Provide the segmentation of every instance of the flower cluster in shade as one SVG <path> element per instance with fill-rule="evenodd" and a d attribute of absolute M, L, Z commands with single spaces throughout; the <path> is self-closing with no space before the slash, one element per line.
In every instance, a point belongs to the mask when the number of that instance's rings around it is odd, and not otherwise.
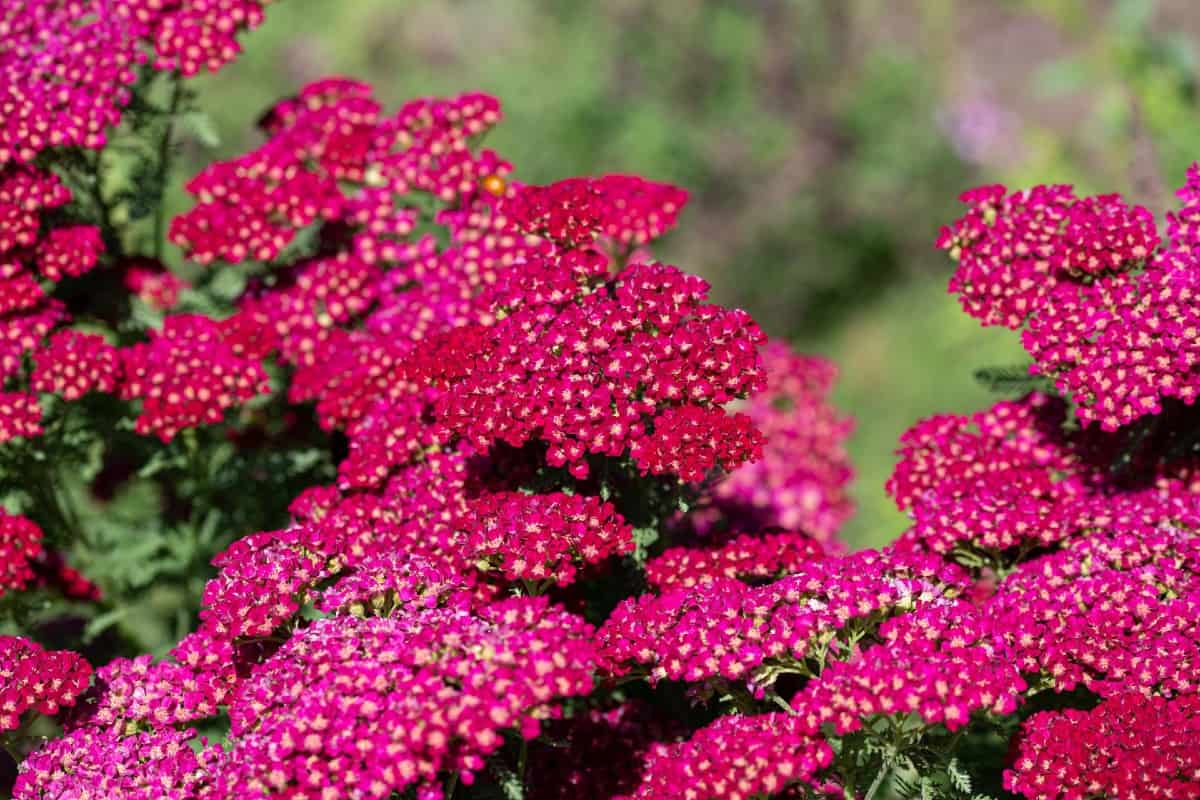
<path fill-rule="evenodd" d="M 30 709 L 42 714 L 53 715 L 73 704 L 78 696 L 87 688 L 91 674 L 91 666 L 79 654 L 69 651 L 47 651 L 36 643 L 22 637 L 0 636 L 0 732 L 16 729 L 20 726 L 23 715 Z"/>
<path fill-rule="evenodd" d="M 790 530 L 802 530 L 829 544 L 855 509 L 847 488 L 854 475 L 845 445 L 853 429 L 853 421 L 839 412 L 828 399 L 837 375 L 836 365 L 824 359 L 795 353 L 784 342 L 771 341 L 761 351 L 767 386 L 744 403 L 742 409 L 766 438 L 762 457 L 733 470 L 712 492 L 714 511 L 742 531 L 774 527 Z"/>
<path fill-rule="evenodd" d="M 668 549 L 645 563 L 646 579 L 653 588 L 660 592 L 681 588 L 691 588 L 704 583 L 725 580 L 738 580 L 750 583 L 780 578 L 799 571 L 810 562 L 823 558 L 826 554 L 820 543 L 807 534 L 780 530 L 769 530 L 761 533 L 735 533 Z"/>
<path fill-rule="evenodd" d="M 544 737 L 530 745 L 529 760 L 538 766 L 528 774 L 528 795 L 531 800 L 573 800 L 580 797 L 612 798 L 627 795 L 637 788 L 642 778 L 648 752 L 655 744 L 679 738 L 683 728 L 659 709 L 644 701 L 627 700 L 612 707 L 578 709 L 573 716 L 549 721 L 543 727 Z"/>
<path fill-rule="evenodd" d="M 1195 797 L 1200 790 L 1200 750 L 1195 746 L 1200 733 L 1200 696 L 1194 694 L 1172 698 L 1150 696 L 1132 690 L 1107 699 L 1091 710 L 1070 709 L 1037 713 L 1024 722 L 1017 736 L 1012 767 L 1004 773 L 1004 784 L 1006 789 L 1029 800 L 1096 800 L 1109 797 Z"/>
<path fill-rule="evenodd" d="M 1033 359 L 1032 371 L 1050 377 L 1060 391 L 1074 401 L 1079 422 L 1113 432 L 1148 415 L 1160 414 L 1172 400 L 1191 405 L 1200 391 L 1196 337 L 1196 257 L 1194 221 L 1200 166 L 1193 166 L 1179 196 L 1184 208 L 1167 215 L 1166 236 L 1161 238 L 1151 213 L 1139 206 L 1129 206 L 1116 195 L 1078 198 L 1069 186 L 1042 186 L 1012 193 L 1000 186 L 983 187 L 962 195 L 969 212 L 943 231 L 938 246 L 949 251 L 958 265 L 949 290 L 959 295 L 965 309 L 984 323 L 1023 329 L 1022 342 Z"/>
<path fill-rule="evenodd" d="M 9 592 L 22 589 L 35 577 L 32 562 L 42 551 L 43 532 L 34 522 L 22 516 L 12 514 L 0 509 L 0 597 Z"/>

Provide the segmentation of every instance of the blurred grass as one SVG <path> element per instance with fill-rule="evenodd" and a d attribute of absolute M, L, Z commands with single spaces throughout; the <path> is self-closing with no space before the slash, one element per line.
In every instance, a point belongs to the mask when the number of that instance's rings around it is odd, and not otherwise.
<path fill-rule="evenodd" d="M 951 264 L 931 247 L 939 226 L 957 215 L 956 193 L 977 183 L 1067 181 L 1093 191 L 1133 191 L 1159 210 L 1194 154 L 1197 133 L 1193 57 L 1187 38 L 1187 0 L 1007 0 L 842 0 L 831 2 L 692 0 L 608 0 L 604 3 L 534 0 L 433 2 L 282 0 L 269 8 L 267 24 L 244 39 L 245 54 L 234 66 L 196 83 L 220 143 L 209 149 L 190 137 L 188 173 L 214 158 L 236 155 L 259 140 L 252 124 L 261 111 L 311 78 L 340 73 L 371 81 L 388 109 L 414 96 L 484 90 L 501 98 L 507 118 L 486 143 L 512 161 L 521 181 L 543 182 L 581 173 L 630 172 L 687 186 L 694 196 L 679 228 L 659 249 L 664 258 L 711 279 L 718 301 L 746 306 L 770 333 L 834 358 L 842 368 L 836 400 L 859 420 L 852 446 L 861 511 L 845 534 L 858 547 L 893 539 L 905 522 L 882 492 L 899 435 L 921 415 L 972 410 L 996 399 L 970 377 L 976 368 L 1023 361 L 1015 333 L 980 329 L 944 291 Z M 182 209 L 187 200 L 176 186 L 172 203 Z"/>
<path fill-rule="evenodd" d="M 855 490 L 858 512 L 842 533 L 846 540 L 859 547 L 881 545 L 895 538 L 907 521 L 881 489 L 895 465 L 894 451 L 900 435 L 918 418 L 937 413 L 963 412 L 976 409 L 999 399 L 971 376 L 981 366 L 1023 364 L 1027 359 L 1014 333 L 1004 329 L 983 329 L 960 311 L 956 298 L 946 292 L 944 280 L 925 279 L 894 287 L 828 334 L 798 343 L 804 349 L 826 355 L 840 365 L 841 375 L 833 398 L 839 407 L 850 411 L 857 419 L 849 450 L 857 472 Z"/>

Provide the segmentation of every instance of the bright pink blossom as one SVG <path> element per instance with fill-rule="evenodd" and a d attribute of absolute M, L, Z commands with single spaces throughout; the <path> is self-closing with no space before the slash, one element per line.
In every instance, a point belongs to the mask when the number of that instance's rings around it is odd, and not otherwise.
<path fill-rule="evenodd" d="M 28 639 L 10 636 L 0 636 L 0 731 L 18 729 L 23 714 L 31 709 L 43 714 L 52 715 L 73 704 L 78 696 L 87 688 L 91 674 L 91 667 L 79 654 L 69 651 L 48 651 Z"/>
<path fill-rule="evenodd" d="M 76 400 L 91 391 L 110 393 L 115 391 L 120 373 L 120 366 L 117 350 L 99 335 L 64 329 L 51 336 L 46 346 L 35 354 L 35 365 L 31 380 L 33 391 L 56 394 L 68 401 Z"/>

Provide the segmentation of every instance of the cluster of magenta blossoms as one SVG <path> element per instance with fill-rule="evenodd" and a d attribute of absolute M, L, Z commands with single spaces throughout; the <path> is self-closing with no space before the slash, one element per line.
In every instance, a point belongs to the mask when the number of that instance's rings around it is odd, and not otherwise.
<path fill-rule="evenodd" d="M 891 546 L 850 553 L 836 535 L 853 510 L 846 444 L 852 425 L 830 402 L 836 367 L 769 340 L 745 311 L 720 306 L 703 279 L 655 259 L 654 249 L 685 220 L 686 190 L 631 175 L 582 176 L 535 187 L 481 139 L 503 120 L 499 100 L 480 93 L 417 99 L 388 111 L 365 83 L 338 76 L 308 84 L 261 117 L 262 144 L 237 158 L 210 164 L 185 184 L 194 204 L 172 220 L 161 213 L 178 115 L 198 113 L 185 78 L 233 59 L 238 32 L 262 23 L 264 3 L 247 0 L 19 0 L 0 23 L 0 491 L 0 781 L 15 800 L 127 799 L 472 800 L 583 797 L 600 800 L 957 799 L 1009 792 L 1032 799 L 1181 798 L 1200 794 L 1195 742 L 1200 681 L 1200 522 L 1192 275 L 1200 245 L 1200 169 L 1160 232 L 1150 214 L 1114 196 L 1080 198 L 1068 187 L 968 192 L 968 213 L 941 235 L 958 265 L 951 287 L 980 321 L 1021 329 L 1037 373 L 1055 386 L 972 413 L 931 416 L 904 434 L 887 492 L 912 522 Z"/>
<path fill-rule="evenodd" d="M 1078 420 L 1113 432 L 1177 404 L 1191 406 L 1200 390 L 1197 370 L 1195 284 L 1196 231 L 1191 223 L 1200 182 L 1200 168 L 1192 167 L 1186 184 L 1178 193 L 1184 208 L 1168 214 L 1163 235 L 1146 208 L 1129 205 L 1117 195 L 1078 197 L 1069 186 L 1043 186 L 1011 193 L 1001 186 L 983 187 L 962 195 L 969 212 L 944 230 L 938 242 L 959 264 L 949 288 L 960 297 L 966 311 L 986 324 L 998 324 L 1022 331 L 1022 341 L 1033 360 L 1032 371 L 1050 377 L 1059 391 L 1075 404 Z"/>
<path fill-rule="evenodd" d="M 181 2 L 120 5 L 104 29 L 112 70 L 81 81 L 90 102 L 73 104 L 76 128 L 38 146 L 54 169 L 13 166 L 3 246 L 14 253 L 1 314 L 13 318 L 0 418 L 16 464 L 41 463 L 56 447 L 77 447 L 89 464 L 91 503 L 118 505 L 124 486 L 149 480 L 161 495 L 170 558 L 207 540 L 221 543 L 190 615 L 189 632 L 156 657 L 119 636 L 99 636 L 84 659 L 43 668 L 58 684 L 19 684 L 27 706 L 45 714 L 6 744 L 22 762 L 12 795 L 23 800 L 101 795 L 145 799 L 476 797 L 646 794 L 695 757 L 704 740 L 753 743 L 755 765 L 803 745 L 750 783 L 779 791 L 836 784 L 831 747 L 810 724 L 783 712 L 743 719 L 710 680 L 692 688 L 687 713 L 673 717 L 638 667 L 622 673 L 646 696 L 634 701 L 618 683 L 612 631 L 644 590 L 774 596 L 781 626 L 798 626 L 780 659 L 740 654 L 738 697 L 765 712 L 788 668 L 842 658 L 882 619 L 963 591 L 960 570 L 928 556 L 871 554 L 839 559 L 836 531 L 849 514 L 848 422 L 828 402 L 835 369 L 768 340 L 746 312 L 713 303 L 705 280 L 653 259 L 651 247 L 677 226 L 688 192 L 631 175 L 574 178 L 544 186 L 521 185 L 503 157 L 478 143 L 502 118 L 499 101 L 484 94 L 418 99 L 386 112 L 366 84 L 337 76 L 310 84 L 262 116 L 263 145 L 235 159 L 211 164 L 185 185 L 194 207 L 154 229 L 183 252 L 190 281 L 163 265 L 163 244 L 121 224 L 128 210 L 103 187 L 110 140 L 158 130 L 159 121 L 123 126 L 124 112 L 173 114 L 184 77 L 235 55 L 233 34 L 262 20 L 254 2 Z M 58 547 L 90 553 L 95 533 L 77 530 L 69 477 L 52 472 L 4 522 L 4 591 L 40 591 L 95 607 L 91 630 L 107 631 L 139 577 L 96 586 L 66 564 Z M 229 495 L 317 457 L 329 464 L 323 482 L 306 480 L 264 530 L 231 528 L 250 512 L 222 509 Z M 23 16 L 32 36 L 74 35 L 55 3 Z M 745 761 L 736 757 L 703 770 L 714 798 Z M 76 439 L 103 418 L 124 445 Z M 77 198 L 74 170 L 90 171 L 99 191 Z M 571 757 L 556 768 L 558 736 L 570 740 Z M 815 606 L 846 584 L 854 599 Z M 212 289 L 219 276 L 241 289 L 233 298 Z"/>

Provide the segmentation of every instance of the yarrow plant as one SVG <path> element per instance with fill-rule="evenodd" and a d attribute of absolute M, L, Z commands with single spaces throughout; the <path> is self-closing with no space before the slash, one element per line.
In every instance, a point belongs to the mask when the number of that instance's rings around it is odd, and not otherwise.
<path fill-rule="evenodd" d="M 1200 674 L 1200 567 L 1194 313 L 1200 166 L 1164 223 L 1116 196 L 1080 197 L 1069 187 L 975 189 L 938 243 L 956 262 L 950 288 L 982 323 L 1020 329 L 1038 389 L 972 414 L 931 416 L 904 434 L 887 492 L 912 522 L 888 548 L 849 553 L 837 533 L 850 514 L 849 420 L 830 403 L 837 368 L 766 337 L 747 312 L 718 304 L 704 279 L 654 259 L 656 244 L 687 220 L 685 189 L 619 173 L 533 185 L 481 139 L 504 119 L 499 99 L 483 94 L 420 98 L 388 111 L 367 84 L 338 75 L 308 84 L 261 116 L 262 144 L 185 181 L 191 207 L 172 219 L 163 211 L 179 145 L 203 116 L 187 78 L 237 57 L 239 33 L 265 21 L 262 0 L 16 0 L 0 13 L 0 473 L 0 742 L 0 793 L 20 800 L 277 798 L 415 800 L 886 798 L 1171 798 L 1200 796 L 1196 747 Z"/>

